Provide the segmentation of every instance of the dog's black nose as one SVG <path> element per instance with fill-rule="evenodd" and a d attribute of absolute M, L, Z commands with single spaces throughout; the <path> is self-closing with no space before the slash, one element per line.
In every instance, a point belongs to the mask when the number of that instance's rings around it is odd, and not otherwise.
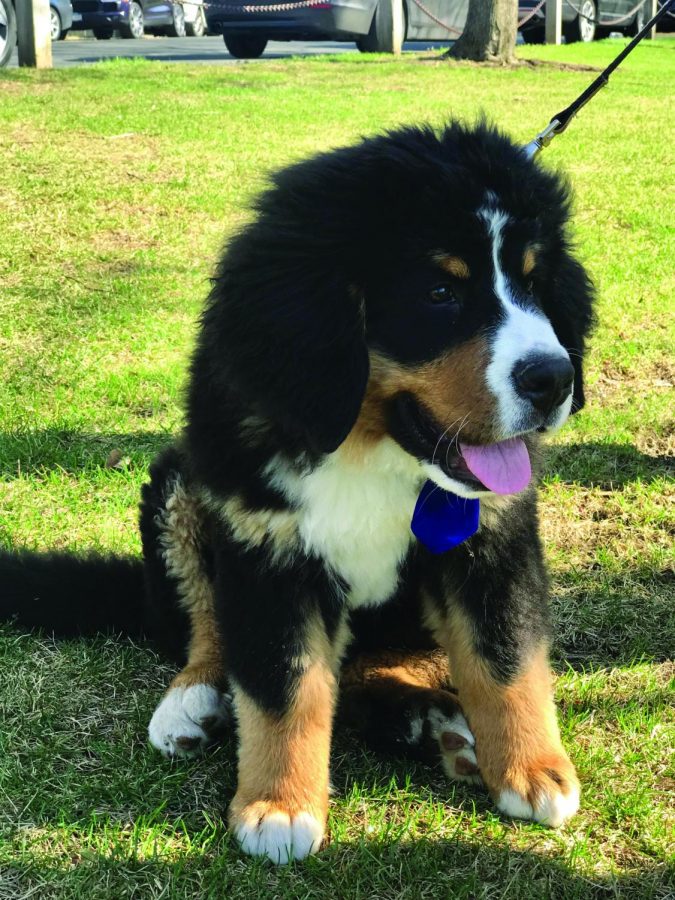
<path fill-rule="evenodd" d="M 574 368 L 566 356 L 531 356 L 521 360 L 514 367 L 512 377 L 519 395 L 532 403 L 535 408 L 547 415 L 569 397 L 574 377 Z"/>

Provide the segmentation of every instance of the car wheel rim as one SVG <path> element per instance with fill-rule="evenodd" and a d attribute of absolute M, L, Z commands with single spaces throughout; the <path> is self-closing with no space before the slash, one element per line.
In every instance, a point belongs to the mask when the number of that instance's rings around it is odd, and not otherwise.
<path fill-rule="evenodd" d="M 135 37 L 141 37 L 143 33 L 143 18 L 141 8 L 135 5 L 130 9 L 130 26 L 132 33 Z"/>
<path fill-rule="evenodd" d="M 57 41 L 60 33 L 60 23 L 58 19 L 57 15 L 52 8 L 50 11 L 51 37 L 52 41 Z"/>
<path fill-rule="evenodd" d="M 182 7 L 176 6 L 174 12 L 174 23 L 175 29 L 178 34 L 182 36 L 185 32 L 185 24 L 184 13 Z"/>
<path fill-rule="evenodd" d="M 580 18 L 580 31 L 581 37 L 584 42 L 589 42 L 593 40 L 595 29 L 595 8 L 593 2 L 585 2 L 581 9 L 582 15 Z"/>
<path fill-rule="evenodd" d="M 6 47 L 8 34 L 8 22 L 6 12 L 2 4 L 0 4 L 0 55 L 3 53 Z"/>

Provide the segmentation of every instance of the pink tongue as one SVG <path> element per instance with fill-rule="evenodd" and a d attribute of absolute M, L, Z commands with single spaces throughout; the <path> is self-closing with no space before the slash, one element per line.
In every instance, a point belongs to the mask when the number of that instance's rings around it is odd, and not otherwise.
<path fill-rule="evenodd" d="M 484 446 L 474 446 L 460 443 L 462 455 L 468 468 L 488 489 L 498 494 L 512 494 L 523 490 L 528 484 L 531 478 L 531 467 L 528 451 L 523 441 L 518 438 L 512 438 L 495 444 Z"/>

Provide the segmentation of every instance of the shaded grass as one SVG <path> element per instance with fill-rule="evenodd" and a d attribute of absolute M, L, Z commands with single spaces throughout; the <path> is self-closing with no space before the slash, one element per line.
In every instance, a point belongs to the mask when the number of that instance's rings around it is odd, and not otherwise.
<path fill-rule="evenodd" d="M 663 897 L 673 895 L 673 649 L 675 642 L 672 565 L 673 337 L 671 318 L 674 200 L 667 187 L 674 133 L 667 92 L 675 71 L 674 41 L 660 40 L 641 48 L 543 160 L 570 173 L 577 195 L 576 240 L 600 290 L 600 320 L 588 363 L 589 405 L 556 440 L 542 492 L 544 529 L 554 581 L 555 653 L 563 734 L 584 782 L 584 810 L 562 834 L 498 818 L 484 793 L 445 783 L 437 770 L 374 758 L 341 733 L 334 751 L 330 846 L 317 858 L 281 871 L 239 857 L 222 822 L 234 786 L 234 747 L 230 741 L 196 762 L 171 766 L 147 750 L 144 728 L 171 671 L 150 652 L 121 641 L 53 642 L 3 629 L 0 641 L 0 898 L 243 897 Z M 555 68 L 559 62 L 605 65 L 622 42 L 601 42 L 591 47 L 523 48 L 523 55 L 550 60 L 553 65 L 500 70 L 407 57 L 400 61 L 352 56 L 216 68 L 116 62 L 79 69 L 36 73 L 14 70 L 0 73 L 0 539 L 7 546 L 94 548 L 137 553 L 136 502 L 150 459 L 180 427 L 185 370 L 197 316 L 220 242 L 247 218 L 246 202 L 264 183 L 268 168 L 403 122 L 487 113 L 524 143 L 587 84 L 593 73 Z M 119 451 L 121 466 L 105 468 L 111 451 Z"/>

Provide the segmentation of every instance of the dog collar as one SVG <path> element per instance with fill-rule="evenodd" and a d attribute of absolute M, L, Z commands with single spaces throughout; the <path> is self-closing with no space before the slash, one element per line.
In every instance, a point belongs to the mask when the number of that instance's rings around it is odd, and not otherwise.
<path fill-rule="evenodd" d="M 416 538 L 433 553 L 440 554 L 458 545 L 476 533 L 479 525 L 480 503 L 479 499 L 468 499 L 444 490 L 429 480 L 424 484 L 417 500 L 411 523 L 411 529 Z"/>

